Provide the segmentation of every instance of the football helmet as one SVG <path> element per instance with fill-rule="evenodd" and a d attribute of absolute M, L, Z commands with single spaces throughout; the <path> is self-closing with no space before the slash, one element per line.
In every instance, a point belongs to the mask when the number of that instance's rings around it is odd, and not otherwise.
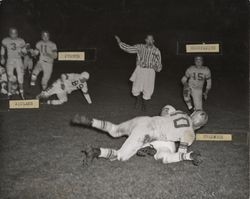
<path fill-rule="evenodd" d="M 161 114 L 159 115 L 163 116 L 163 117 L 168 115 L 176 111 L 176 110 L 173 106 L 169 105 L 167 105 L 163 107 L 161 111 Z"/>
<path fill-rule="evenodd" d="M 84 71 L 84 72 L 81 73 L 81 77 L 87 80 L 88 80 L 90 76 L 89 73 Z"/>
<path fill-rule="evenodd" d="M 190 115 L 192 121 L 194 130 L 196 130 L 204 126 L 208 121 L 208 116 L 206 112 L 201 110 L 196 110 L 198 111 L 194 111 L 191 115 L 191 117 Z"/>

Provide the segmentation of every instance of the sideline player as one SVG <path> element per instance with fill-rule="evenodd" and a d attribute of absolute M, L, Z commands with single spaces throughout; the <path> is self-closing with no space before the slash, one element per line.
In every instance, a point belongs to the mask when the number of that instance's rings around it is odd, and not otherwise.
<path fill-rule="evenodd" d="M 39 59 L 32 73 L 30 85 L 33 86 L 35 86 L 37 78 L 40 72 L 43 72 L 42 83 L 42 89 L 44 90 L 46 89 L 51 76 L 53 71 L 53 63 L 55 58 L 56 60 L 57 56 L 57 48 L 56 44 L 51 41 L 50 40 L 50 35 L 48 31 L 43 31 L 41 34 L 41 38 L 43 39 L 36 44 L 36 48 L 33 53 L 33 56 L 38 56 L 39 54 Z"/>
<path fill-rule="evenodd" d="M 206 113 L 202 111 L 197 112 L 189 116 L 185 113 L 181 111 L 177 111 L 171 106 L 167 106 L 162 109 L 161 116 L 147 117 L 137 117 L 133 119 L 117 125 L 111 123 L 107 121 L 103 121 L 95 119 L 90 119 L 85 116 L 75 115 L 72 121 L 72 125 L 81 125 L 90 126 L 109 133 L 113 137 L 129 136 L 128 138 L 119 150 L 107 148 L 95 148 L 88 146 L 84 151 L 86 158 L 87 164 L 95 158 L 100 157 L 112 160 L 126 161 L 136 154 L 138 150 L 155 141 L 173 142 L 181 142 L 177 152 L 171 149 L 170 153 L 166 154 L 169 155 L 168 162 L 176 162 L 184 160 L 192 160 L 196 156 L 191 157 L 192 152 L 187 152 L 187 148 L 192 144 L 195 138 L 194 130 L 198 129 L 207 123 L 208 118 Z M 157 159 L 163 159 L 164 155 L 161 154 Z M 167 112 L 165 108 L 169 109 Z"/>
<path fill-rule="evenodd" d="M 60 105 L 68 101 L 68 99 L 67 95 L 72 93 L 73 91 L 77 90 L 81 90 L 85 98 L 90 105 L 92 102 L 89 94 L 88 93 L 87 81 L 89 78 L 89 73 L 85 72 L 80 73 L 82 74 L 71 73 L 67 74 L 62 74 L 60 79 L 59 79 L 52 84 L 52 86 L 41 92 L 42 93 L 37 96 L 38 99 L 46 99 L 53 95 L 57 95 L 58 100 L 49 100 L 48 99 L 47 104 L 56 105 Z"/>
<path fill-rule="evenodd" d="M 142 100 L 142 110 L 146 110 L 146 105 L 148 101 L 149 100 L 150 100 L 152 95 L 154 91 L 155 79 L 155 72 L 159 72 L 162 70 L 161 55 L 160 51 L 154 44 L 154 39 L 152 35 L 147 35 L 146 39 L 145 40 L 146 44 L 139 44 L 131 46 L 126 44 L 122 42 L 118 36 L 115 36 L 120 48 L 126 52 L 131 53 L 137 54 L 136 68 L 135 69 L 130 79 L 133 83 L 132 89 L 132 93 L 136 98 L 136 109 L 139 105 L 141 100 Z M 141 98 L 141 93 L 143 94 L 142 99 Z"/>
<path fill-rule="evenodd" d="M 31 75 L 33 67 L 33 59 L 32 55 L 33 51 L 30 47 L 30 45 L 28 42 L 26 45 L 27 54 L 24 55 L 24 59 L 23 63 L 24 67 L 24 74 L 26 70 L 28 70 L 28 74 Z"/>
<path fill-rule="evenodd" d="M 10 28 L 9 31 L 9 37 L 7 37 L 2 40 L 1 53 L 1 64 L 4 65 L 5 63 L 6 62 L 6 68 L 8 77 L 8 97 L 10 98 L 12 94 L 11 91 L 12 84 L 15 84 L 15 79 L 16 79 L 14 74 L 15 70 L 17 74 L 17 79 L 19 86 L 20 95 L 23 100 L 24 98 L 24 90 L 23 86 L 24 78 L 24 74 L 22 56 L 26 53 L 26 49 L 25 42 L 22 38 L 18 37 L 18 30 L 15 28 Z M 5 60 L 5 59 L 6 54 L 7 56 L 7 63 Z"/>
<path fill-rule="evenodd" d="M 195 64 L 191 66 L 186 70 L 185 74 L 182 78 L 182 82 L 184 86 L 183 91 L 184 101 L 186 102 L 187 106 L 190 111 L 195 110 L 203 110 L 203 96 L 206 101 L 208 94 L 211 88 L 212 82 L 211 77 L 211 73 L 209 68 L 205 66 L 203 66 L 203 57 L 199 56 L 196 56 L 194 60 Z M 205 92 L 203 92 L 203 88 L 206 81 L 206 87 Z M 192 102 L 193 99 L 193 104 Z"/>
<path fill-rule="evenodd" d="M 0 93 L 6 95 L 8 94 L 7 83 L 8 85 L 8 79 L 7 74 L 5 68 L 0 65 L 0 84 L 1 88 Z M 9 93 L 11 93 L 11 95 L 19 95 L 17 80 L 15 76 L 13 76 L 13 80 L 11 85 L 11 89 L 10 89 Z"/>

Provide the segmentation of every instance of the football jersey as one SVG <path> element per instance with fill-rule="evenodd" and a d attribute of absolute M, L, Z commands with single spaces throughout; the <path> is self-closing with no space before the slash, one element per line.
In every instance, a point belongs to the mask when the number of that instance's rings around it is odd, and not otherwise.
<path fill-rule="evenodd" d="M 142 129 L 141 134 L 142 132 L 142 136 L 144 136 L 149 135 L 152 140 L 177 142 L 178 141 L 191 145 L 195 139 L 195 135 L 191 119 L 187 114 L 181 111 L 177 111 L 172 113 L 167 116 L 141 117 L 134 118 L 129 125 L 134 127 Z"/>
<path fill-rule="evenodd" d="M 81 89 L 84 93 L 87 93 L 88 89 L 87 86 L 87 82 L 82 78 L 81 74 L 71 73 L 69 74 L 63 74 L 64 78 L 62 80 L 65 86 L 65 89 L 69 95 L 72 91 L 73 91 Z"/>
<path fill-rule="evenodd" d="M 13 39 L 9 37 L 2 39 L 2 45 L 7 51 L 7 55 L 8 59 L 17 59 L 21 58 L 21 50 L 24 46 L 25 48 L 25 41 L 23 39 L 19 38 Z"/>
<path fill-rule="evenodd" d="M 204 66 L 197 68 L 199 67 L 194 66 L 190 66 L 186 71 L 185 76 L 189 79 L 188 82 L 190 87 L 192 88 L 203 89 L 204 84 L 206 80 L 211 79 L 211 73 L 208 67 Z"/>
<path fill-rule="evenodd" d="M 52 52 L 56 52 L 57 51 L 57 47 L 56 44 L 51 41 L 48 41 L 46 42 L 42 40 L 40 41 L 36 44 L 36 49 L 39 50 L 40 54 L 39 60 L 42 61 L 48 62 L 49 63 L 53 63 L 54 59 L 52 57 L 48 56 L 48 54 L 52 54 Z"/>

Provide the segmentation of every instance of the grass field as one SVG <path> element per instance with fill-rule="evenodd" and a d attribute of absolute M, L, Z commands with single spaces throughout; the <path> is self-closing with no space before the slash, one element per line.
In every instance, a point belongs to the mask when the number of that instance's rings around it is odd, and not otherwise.
<path fill-rule="evenodd" d="M 131 71 L 113 67 L 108 70 L 101 68 L 97 69 L 92 67 L 93 62 L 87 69 L 92 74 L 89 83 L 89 90 L 93 101 L 93 105 L 88 105 L 79 92 L 73 93 L 69 98 L 69 102 L 61 106 L 53 107 L 44 105 L 38 110 L 3 111 L 1 115 L 0 153 L 1 159 L 0 167 L 1 185 L 0 194 L 1 198 L 21 198 L 25 199 L 44 198 L 108 198 L 139 198 L 143 199 L 162 198 L 178 198 L 182 199 L 189 198 L 243 199 L 248 198 L 248 146 L 244 144 L 238 144 L 222 142 L 195 142 L 191 148 L 201 151 L 204 161 L 202 165 L 197 168 L 188 162 L 184 162 L 166 165 L 156 161 L 150 157 L 143 158 L 135 157 L 126 162 L 111 162 L 101 159 L 95 160 L 91 166 L 87 167 L 82 166 L 81 150 L 84 144 L 90 144 L 96 146 L 119 148 L 126 138 L 114 139 L 103 133 L 90 129 L 69 126 L 69 122 L 73 115 L 78 112 L 102 119 L 118 123 L 139 115 L 157 115 L 164 104 L 171 104 L 182 110 L 187 110 L 181 98 L 181 89 L 179 81 L 183 73 L 164 71 L 157 76 L 155 93 L 149 105 L 147 112 L 142 112 L 133 108 L 133 99 L 130 95 L 130 86 L 128 80 Z M 205 106 L 209 116 L 209 124 L 199 132 L 217 132 L 248 133 L 247 75 L 239 73 L 236 77 L 233 73 L 222 74 L 214 71 L 214 80 L 213 87 Z M 31 97 L 38 92 L 38 86 L 34 91 L 28 93 L 27 97 Z M 53 78 L 57 77 L 61 71 L 58 69 Z M 76 65 L 74 70 L 78 71 L 82 69 Z M 64 67 L 65 71 L 73 71 L 73 69 Z"/>

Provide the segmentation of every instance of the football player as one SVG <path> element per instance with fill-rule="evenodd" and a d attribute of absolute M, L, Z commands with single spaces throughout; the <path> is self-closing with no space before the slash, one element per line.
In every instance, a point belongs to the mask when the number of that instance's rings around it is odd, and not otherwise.
<path fill-rule="evenodd" d="M 8 94 L 7 83 L 8 85 L 8 80 L 6 71 L 4 67 L 0 65 L 0 82 L 1 88 L 0 93 L 5 95 Z M 11 88 L 9 92 L 11 95 L 15 95 L 15 94 L 19 95 L 17 80 L 15 76 L 14 76 L 12 81 Z"/>
<path fill-rule="evenodd" d="M 1 88 L 0 93 L 5 95 L 8 94 L 7 87 L 7 75 L 5 69 L 5 68 L 0 65 L 0 82 Z"/>
<path fill-rule="evenodd" d="M 203 66 L 203 57 L 199 56 L 196 56 L 194 60 L 195 64 L 195 65 L 191 66 L 187 69 L 185 74 L 182 78 L 182 82 L 184 86 L 183 93 L 185 103 L 186 102 L 187 106 L 190 111 L 197 110 L 203 110 L 203 96 L 206 101 L 208 94 L 211 88 L 212 82 L 211 77 L 211 73 L 209 68 L 205 66 Z M 205 92 L 203 92 L 203 88 L 206 81 L 206 85 Z"/>
<path fill-rule="evenodd" d="M 53 95 L 57 95 L 58 100 L 49 100 L 48 99 L 47 104 L 56 105 L 60 105 L 68 101 L 68 99 L 67 95 L 71 93 L 76 90 L 81 90 L 85 98 L 90 105 L 92 102 L 89 94 L 88 93 L 87 81 L 89 78 L 89 73 L 87 72 L 83 72 L 80 74 L 73 73 L 67 74 L 62 74 L 60 79 L 59 79 L 52 84 L 52 86 L 41 92 L 42 93 L 37 96 L 38 99 L 46 99 Z"/>
<path fill-rule="evenodd" d="M 23 88 L 24 74 L 22 56 L 26 53 L 26 49 L 25 42 L 22 38 L 18 37 L 18 30 L 15 28 L 10 28 L 9 31 L 9 37 L 7 37 L 2 40 L 1 53 L 1 63 L 2 65 L 6 64 L 7 73 L 8 77 L 8 96 L 11 97 L 12 93 L 9 91 L 13 90 L 11 88 L 13 83 L 14 85 L 15 81 L 15 77 L 14 72 L 15 70 L 17 74 L 17 82 L 18 80 L 20 94 L 22 99 L 24 99 L 24 92 Z M 7 63 L 5 60 L 6 55 L 7 57 Z"/>
<path fill-rule="evenodd" d="M 57 47 L 55 43 L 51 41 L 50 40 L 50 35 L 48 31 L 43 31 L 41 34 L 41 38 L 43 39 L 36 44 L 36 48 L 32 54 L 34 55 L 32 56 L 39 56 L 39 59 L 32 73 L 30 85 L 33 86 L 35 86 L 37 78 L 40 72 L 43 72 L 42 83 L 42 88 L 44 91 L 47 87 L 49 81 L 52 74 L 53 69 L 53 65 L 54 59 L 58 58 L 57 57 Z"/>
<path fill-rule="evenodd" d="M 34 53 L 33 49 L 30 48 L 30 44 L 28 42 L 26 45 L 27 54 L 24 55 L 24 71 L 28 70 L 29 76 L 32 72 L 33 66 L 33 61 L 32 54 Z"/>
<path fill-rule="evenodd" d="M 102 157 L 111 160 L 116 160 L 125 161 L 129 159 L 134 155 L 142 148 L 155 141 L 163 141 L 167 143 L 165 149 L 169 148 L 168 143 L 181 142 L 177 152 L 170 147 L 170 152 L 167 154 L 168 158 L 167 162 L 170 163 L 185 160 L 200 162 L 193 158 L 198 158 L 197 153 L 189 152 L 187 151 L 188 147 L 192 144 L 195 138 L 194 130 L 198 129 L 205 125 L 208 119 L 208 117 L 206 113 L 202 111 L 194 114 L 190 117 L 185 113 L 181 111 L 177 111 L 171 106 L 167 106 L 161 111 L 161 116 L 147 117 L 137 117 L 133 119 L 117 125 L 107 121 L 103 121 L 96 119 L 91 119 L 83 115 L 76 114 L 72 120 L 72 125 L 83 125 L 93 127 L 109 133 L 113 137 L 129 136 L 128 138 L 119 150 L 107 148 L 95 148 L 88 146 L 83 151 L 86 156 L 85 161 L 87 165 L 90 162 L 95 158 Z M 162 154 L 160 150 L 155 159 L 164 159 L 165 157 L 164 153 Z M 169 109 L 167 112 L 165 108 Z"/>

